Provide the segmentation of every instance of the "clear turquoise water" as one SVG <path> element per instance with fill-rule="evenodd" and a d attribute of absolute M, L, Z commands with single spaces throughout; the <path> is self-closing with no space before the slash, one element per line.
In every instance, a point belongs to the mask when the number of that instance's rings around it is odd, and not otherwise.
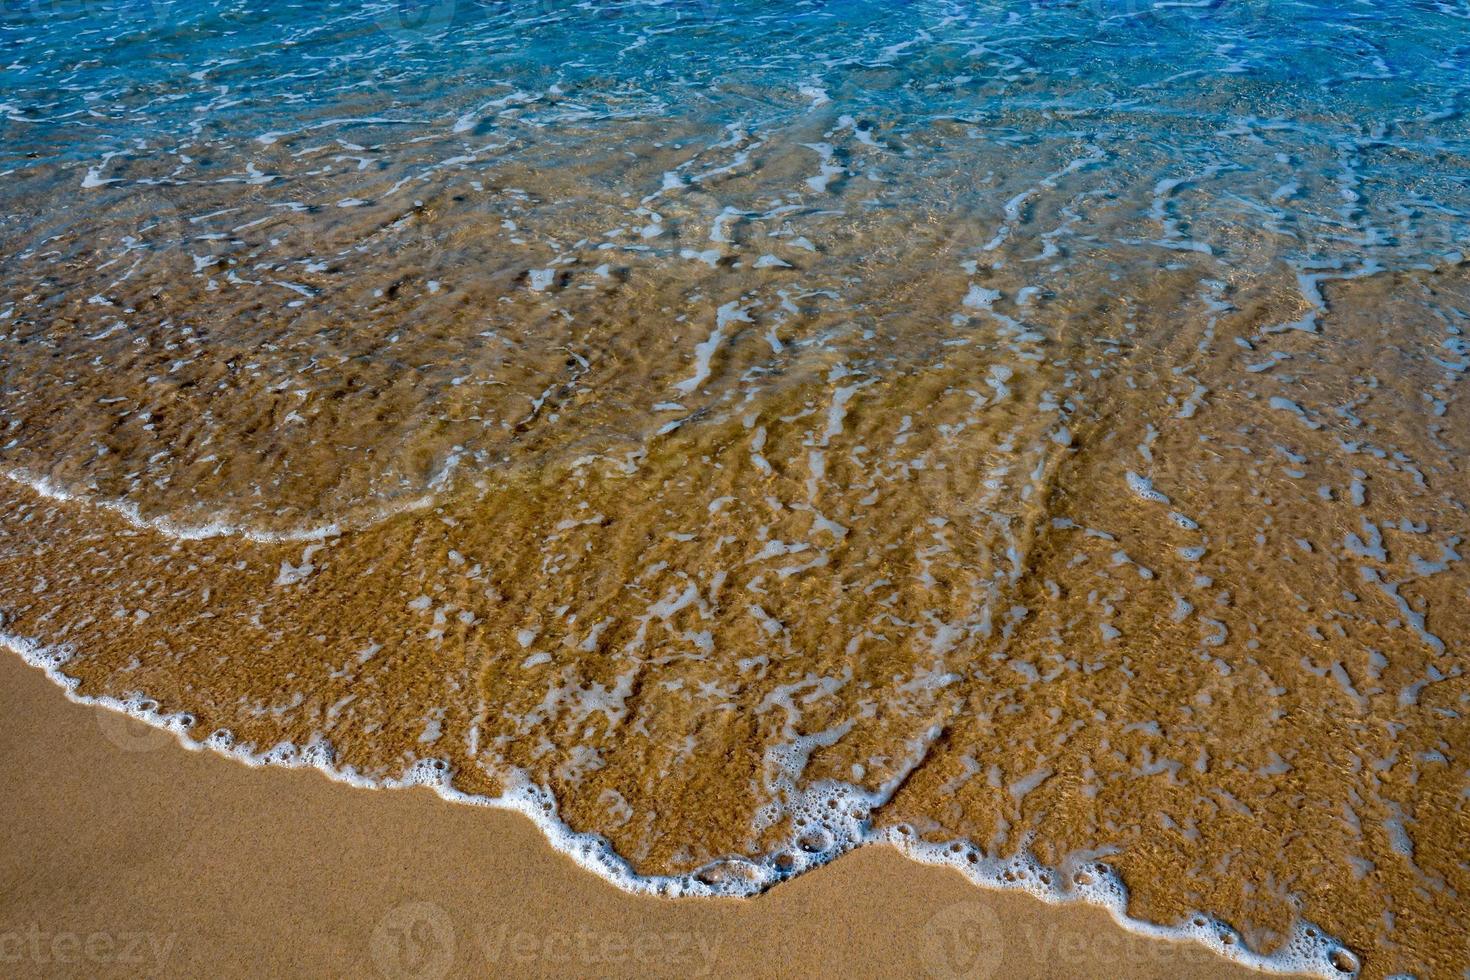
<path fill-rule="evenodd" d="M 943 204 L 979 221 L 999 217 L 993 193 L 974 195 L 992 169 L 1017 186 L 1049 174 L 1061 146 L 1100 145 L 1107 159 L 1087 166 L 1103 192 L 1125 194 L 1171 179 L 1190 182 L 1173 207 L 1184 239 L 1224 248 L 1233 230 L 1247 226 L 1278 254 L 1412 261 L 1463 239 L 1468 214 L 1465 97 L 1470 70 L 1470 7 L 1463 3 L 1088 0 L 1050 3 L 834 2 L 565 2 L 309 3 L 106 0 L 45 3 L 6 0 L 0 36 L 7 68 L 0 80 L 0 169 L 14 174 L 55 166 L 80 183 L 90 167 L 120 182 L 146 161 L 192 146 L 190 161 L 155 176 L 177 186 L 210 180 L 227 162 L 249 157 L 263 134 L 303 130 L 358 141 L 365 136 L 423 166 L 490 142 L 508 144 L 477 157 L 483 165 L 554 161 L 650 139 L 649 124 L 712 147 L 736 130 L 759 136 L 770 152 L 798 152 L 813 111 L 857 120 L 834 145 L 844 155 L 869 133 L 898 158 L 882 160 L 885 179 L 900 181 L 944 159 L 954 178 L 939 185 L 916 180 L 910 205 Z M 274 188 L 286 193 L 293 174 L 277 171 Z M 338 115 L 391 122 L 331 122 Z"/>

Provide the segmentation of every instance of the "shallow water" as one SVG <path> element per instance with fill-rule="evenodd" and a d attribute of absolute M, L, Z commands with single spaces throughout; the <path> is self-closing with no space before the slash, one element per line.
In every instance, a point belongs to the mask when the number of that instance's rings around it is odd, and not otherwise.
<path fill-rule="evenodd" d="M 1470 11 L 1463 3 L 994 4 L 874 3 L 206 4 L 115 1 L 2 8 L 0 282 L 0 609 L 9 643 L 78 680 L 77 692 L 187 719 L 189 736 L 241 754 L 307 759 L 374 783 L 416 774 L 535 809 L 569 849 L 629 887 L 749 892 L 875 838 L 960 865 L 988 884 L 1116 903 L 1136 922 L 1178 927 L 1234 956 L 1330 974 L 1448 973 L 1466 968 L 1464 644 L 1470 630 L 1464 562 L 1470 273 L 1458 248 L 1470 223 L 1465 98 Z"/>

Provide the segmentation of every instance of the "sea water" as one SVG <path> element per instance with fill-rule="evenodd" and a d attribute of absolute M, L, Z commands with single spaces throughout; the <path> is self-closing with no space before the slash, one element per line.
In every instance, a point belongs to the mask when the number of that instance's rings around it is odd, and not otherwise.
<path fill-rule="evenodd" d="M 747 895 L 872 840 L 962 868 L 984 884 L 1104 904 L 1136 928 L 1190 935 L 1255 965 L 1339 975 L 1463 970 L 1467 731 L 1466 415 L 1470 8 L 1459 2 L 776 2 L 290 3 L 6 0 L 0 20 L 0 609 L 6 641 L 82 697 L 125 709 L 241 759 L 311 765 L 371 786 L 429 782 L 450 798 L 518 806 L 578 859 L 631 889 Z"/>

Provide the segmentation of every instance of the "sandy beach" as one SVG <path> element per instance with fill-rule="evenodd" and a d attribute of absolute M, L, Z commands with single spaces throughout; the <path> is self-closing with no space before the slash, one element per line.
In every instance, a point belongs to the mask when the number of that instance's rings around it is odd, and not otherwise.
<path fill-rule="evenodd" d="M 551 850 L 530 823 L 514 813 L 446 804 L 425 791 L 366 791 L 333 784 L 314 772 L 248 769 L 222 757 L 182 750 L 169 736 L 114 713 L 71 703 L 37 671 L 8 654 L 0 659 L 0 766 L 12 777 L 0 811 L 0 960 L 8 976 L 257 975 L 432 977 L 512 973 L 523 976 L 783 976 L 804 975 L 950 977 L 1233 977 L 1253 974 L 1188 944 L 1151 940 L 1126 932 L 1095 907 L 1050 907 L 1028 896 L 981 891 L 952 871 L 914 864 L 886 847 L 868 847 L 751 900 L 665 900 L 626 895 Z"/>

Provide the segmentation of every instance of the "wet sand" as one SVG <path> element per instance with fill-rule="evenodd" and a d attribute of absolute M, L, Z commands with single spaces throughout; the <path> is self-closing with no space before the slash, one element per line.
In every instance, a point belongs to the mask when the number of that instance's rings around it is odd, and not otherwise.
<path fill-rule="evenodd" d="M 0 764 L 9 790 L 0 801 L 0 957 L 6 975 L 276 975 L 436 977 L 513 971 L 522 976 L 822 975 L 940 977 L 1227 977 L 1252 975 L 1194 945 L 1152 940 L 1127 933 L 1095 907 L 1049 907 L 1025 895 L 981 891 L 953 871 L 914 864 L 887 847 L 868 847 L 753 899 L 671 901 L 624 894 L 551 850 L 531 823 L 513 813 L 444 804 L 426 791 L 362 791 L 331 783 L 313 772 L 247 768 L 212 754 L 184 751 L 167 735 L 116 714 L 71 703 L 39 673 L 8 654 L 0 658 Z"/>
<path fill-rule="evenodd" d="M 13 473 L 0 510 L 0 610 L 14 642 L 60 655 L 83 691 L 187 716 L 191 736 L 246 754 L 296 754 L 376 782 L 437 773 L 463 793 L 496 796 L 540 786 L 614 879 L 624 871 L 602 838 L 645 879 L 667 876 L 688 892 L 737 891 L 803 872 L 869 835 L 899 836 L 992 882 L 1091 886 L 1114 873 L 1131 889 L 1130 916 L 1195 929 L 1224 945 L 1321 962 L 1336 942 L 1371 961 L 1365 976 L 1460 972 L 1465 943 L 1450 929 L 1466 893 L 1460 751 L 1467 678 L 1459 654 L 1469 633 L 1461 543 L 1467 405 L 1453 389 L 1463 338 L 1435 312 L 1470 307 L 1463 261 L 1434 268 L 1328 283 L 1315 332 L 1288 327 L 1296 284 L 1260 283 L 1216 316 L 1199 316 L 1198 270 L 1154 284 L 1140 310 L 1061 318 L 1040 359 L 1006 374 L 1007 326 L 942 320 L 937 310 L 963 301 L 960 281 L 936 300 L 923 359 L 896 375 L 859 350 L 862 378 L 789 370 L 762 392 L 724 396 L 697 420 L 653 438 L 626 470 L 607 454 L 493 469 L 431 503 L 313 543 L 171 533 L 112 503 L 73 498 Z M 17 431 L 67 432 L 41 417 Z M 968 390 L 982 376 L 996 399 Z"/>

